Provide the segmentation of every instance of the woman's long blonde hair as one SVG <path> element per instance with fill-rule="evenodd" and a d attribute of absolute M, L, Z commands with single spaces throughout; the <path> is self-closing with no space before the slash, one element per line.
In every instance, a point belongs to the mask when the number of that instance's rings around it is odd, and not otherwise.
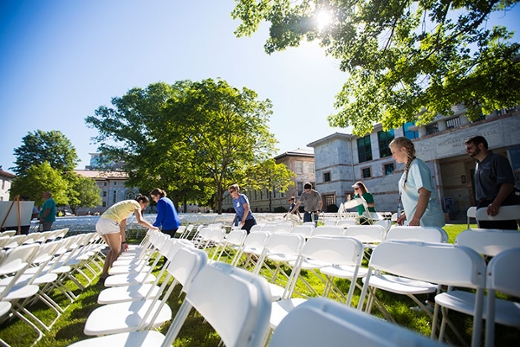
<path fill-rule="evenodd" d="M 398 137 L 391 141 L 389 145 L 390 147 L 394 147 L 400 150 L 404 147 L 406 150 L 407 157 L 407 161 L 405 165 L 405 179 L 404 186 L 406 186 L 406 184 L 408 176 L 410 166 L 412 162 L 416 157 L 415 155 L 416 153 L 415 148 L 413 142 L 409 139 L 405 137 Z"/>

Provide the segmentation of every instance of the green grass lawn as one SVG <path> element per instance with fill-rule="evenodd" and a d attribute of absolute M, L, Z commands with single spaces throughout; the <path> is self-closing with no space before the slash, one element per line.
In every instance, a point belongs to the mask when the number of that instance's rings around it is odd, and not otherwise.
<path fill-rule="evenodd" d="M 54 325 L 36 345 L 42 347 L 52 346 L 56 347 L 67 346 L 76 341 L 89 338 L 82 333 L 87 316 L 98 306 L 97 297 L 103 287 L 92 285 L 82 291 L 70 281 L 68 287 L 80 296 L 72 303 Z M 410 306 L 415 306 L 411 300 L 403 296 L 390 294 L 379 291 L 377 297 L 400 325 L 429 336 L 431 327 L 431 323 L 426 314 L 410 310 Z M 192 310 L 174 346 L 218 346 L 220 340 L 218 336 L 199 314 Z M 36 333 L 16 317 L 0 324 L 0 337 L 13 347 L 30 346 L 36 337 Z M 507 328 L 497 324 L 496 335 L 497 339 L 496 346 L 508 346 L 517 345 L 520 340 L 520 330 L 513 328 Z M 450 311 L 450 317 L 463 335 L 466 341 L 471 341 L 471 333 L 472 321 L 470 317 Z M 34 305 L 29 310 L 46 322 L 51 322 L 56 315 L 41 302 Z M 324 287 L 320 280 L 310 271 L 305 271 L 301 274 L 321 296 Z M 444 227 L 448 234 L 450 243 L 454 242 L 457 235 L 466 228 L 466 224 L 451 224 Z M 178 310 L 184 297 L 181 293 L 180 288 L 176 288 L 170 298 L 168 302 L 174 313 Z M 313 296 L 300 280 L 294 290 L 302 296 Z M 347 280 L 338 279 L 334 282 L 346 294 L 350 284 Z M 54 297 L 56 301 L 63 305 L 67 304 L 67 299 L 57 292 Z M 462 345 L 451 333 L 447 328 L 447 335 L 453 345 Z M 352 305 L 357 305 L 360 290 L 356 289 Z M 373 307 L 372 314 L 382 317 L 378 310 Z M 169 326 L 167 322 L 160 330 L 165 333 Z M 77 277 L 80 281 L 84 282 L 83 278 Z M 264 276 L 270 276 L 265 271 Z M 360 280 L 358 284 L 363 285 Z"/>

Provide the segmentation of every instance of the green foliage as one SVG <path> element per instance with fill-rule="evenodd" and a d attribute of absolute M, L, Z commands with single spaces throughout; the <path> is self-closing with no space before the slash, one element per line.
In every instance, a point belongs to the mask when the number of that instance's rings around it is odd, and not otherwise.
<path fill-rule="evenodd" d="M 492 12 L 509 10 L 518 0 L 479 0 L 448 2 L 440 0 L 426 1 L 373 0 L 357 1 L 308 0 L 298 1 L 277 0 L 263 1 L 239 0 L 232 14 L 233 18 L 242 21 L 235 32 L 237 36 L 252 35 L 263 20 L 270 23 L 270 36 L 265 45 L 266 52 L 270 54 L 288 47 L 297 47 L 302 40 L 318 40 L 326 53 L 340 60 L 340 69 L 348 74 L 346 82 L 336 97 L 335 107 L 339 112 L 327 118 L 331 126 L 344 127 L 353 126 L 356 134 L 361 135 L 371 132 L 374 123 L 380 122 L 385 129 L 396 128 L 407 122 L 428 123 L 438 114 L 448 116 L 453 114 L 452 105 L 465 104 L 469 118 L 476 119 L 482 112 L 488 113 L 494 110 L 518 105 L 520 101 L 520 58 L 520 43 L 510 41 L 513 34 L 502 26 L 488 27 L 487 19 Z M 316 20 L 324 10 L 330 15 L 330 23 L 320 28 Z"/>
<path fill-rule="evenodd" d="M 158 186 L 166 190 L 173 200 L 186 202 L 207 201 L 214 193 L 217 211 L 221 210 L 222 194 L 227 185 L 242 178 L 247 167 L 272 155 L 275 141 L 267 126 L 272 105 L 269 100 L 259 101 L 255 92 L 246 88 L 240 90 L 221 80 L 206 79 L 200 82 L 180 81 L 172 85 L 157 83 L 149 85 L 146 89 L 134 88 L 122 97 L 112 98 L 113 108 L 99 107 L 93 116 L 86 117 L 86 124 L 99 130 L 99 135 L 93 139 L 100 144 L 99 150 L 110 160 L 123 160 L 126 164 L 125 170 L 129 173 L 128 185 L 141 187 L 146 192 Z"/>
<path fill-rule="evenodd" d="M 69 202 L 67 202 L 75 215 L 77 210 L 80 207 L 94 207 L 102 204 L 101 189 L 97 186 L 95 181 L 90 178 L 75 174 L 73 178 L 72 183 L 69 190 Z"/>
<path fill-rule="evenodd" d="M 30 200 L 34 200 L 37 207 L 43 203 L 42 194 L 47 191 L 52 192 L 52 197 L 55 201 L 57 205 L 64 205 L 68 204 L 69 198 L 68 199 L 69 184 L 67 180 L 62 176 L 58 170 L 52 168 L 50 164 L 45 161 L 45 162 L 31 166 L 26 170 L 25 175 L 16 177 L 12 182 L 10 193 L 11 196 L 20 195 L 27 195 Z"/>
<path fill-rule="evenodd" d="M 52 168 L 61 174 L 72 173 L 79 160 L 75 149 L 67 137 L 59 131 L 52 131 L 46 132 L 38 130 L 33 133 L 28 133 L 22 140 L 23 144 L 19 147 L 14 149 L 16 167 L 9 168 L 19 176 L 25 176 L 29 168 L 34 165 L 42 164 L 47 161 Z"/>

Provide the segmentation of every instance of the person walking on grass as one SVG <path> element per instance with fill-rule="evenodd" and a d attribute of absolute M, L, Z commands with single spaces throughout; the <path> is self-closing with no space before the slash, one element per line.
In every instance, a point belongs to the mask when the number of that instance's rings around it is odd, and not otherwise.
<path fill-rule="evenodd" d="M 146 196 L 138 195 L 135 200 L 125 200 L 117 203 L 108 208 L 101 216 L 96 224 L 96 231 L 103 239 L 110 249 L 105 259 L 103 270 L 98 283 L 103 285 L 108 275 L 109 269 L 118 257 L 121 252 L 121 244 L 123 252 L 128 250 L 128 245 L 126 241 L 126 236 L 125 229 L 128 217 L 133 213 L 136 217 L 137 223 L 150 229 L 158 230 L 158 228 L 147 222 L 142 216 L 141 211 L 144 211 L 149 204 L 149 200 Z"/>

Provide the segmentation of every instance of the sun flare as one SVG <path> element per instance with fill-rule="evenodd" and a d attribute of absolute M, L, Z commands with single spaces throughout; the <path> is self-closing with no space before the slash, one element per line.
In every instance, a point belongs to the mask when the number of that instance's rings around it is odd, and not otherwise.
<path fill-rule="evenodd" d="M 324 29 L 331 24 L 332 16 L 330 10 L 322 9 L 320 10 L 319 10 L 316 16 L 316 20 L 319 31 Z"/>

